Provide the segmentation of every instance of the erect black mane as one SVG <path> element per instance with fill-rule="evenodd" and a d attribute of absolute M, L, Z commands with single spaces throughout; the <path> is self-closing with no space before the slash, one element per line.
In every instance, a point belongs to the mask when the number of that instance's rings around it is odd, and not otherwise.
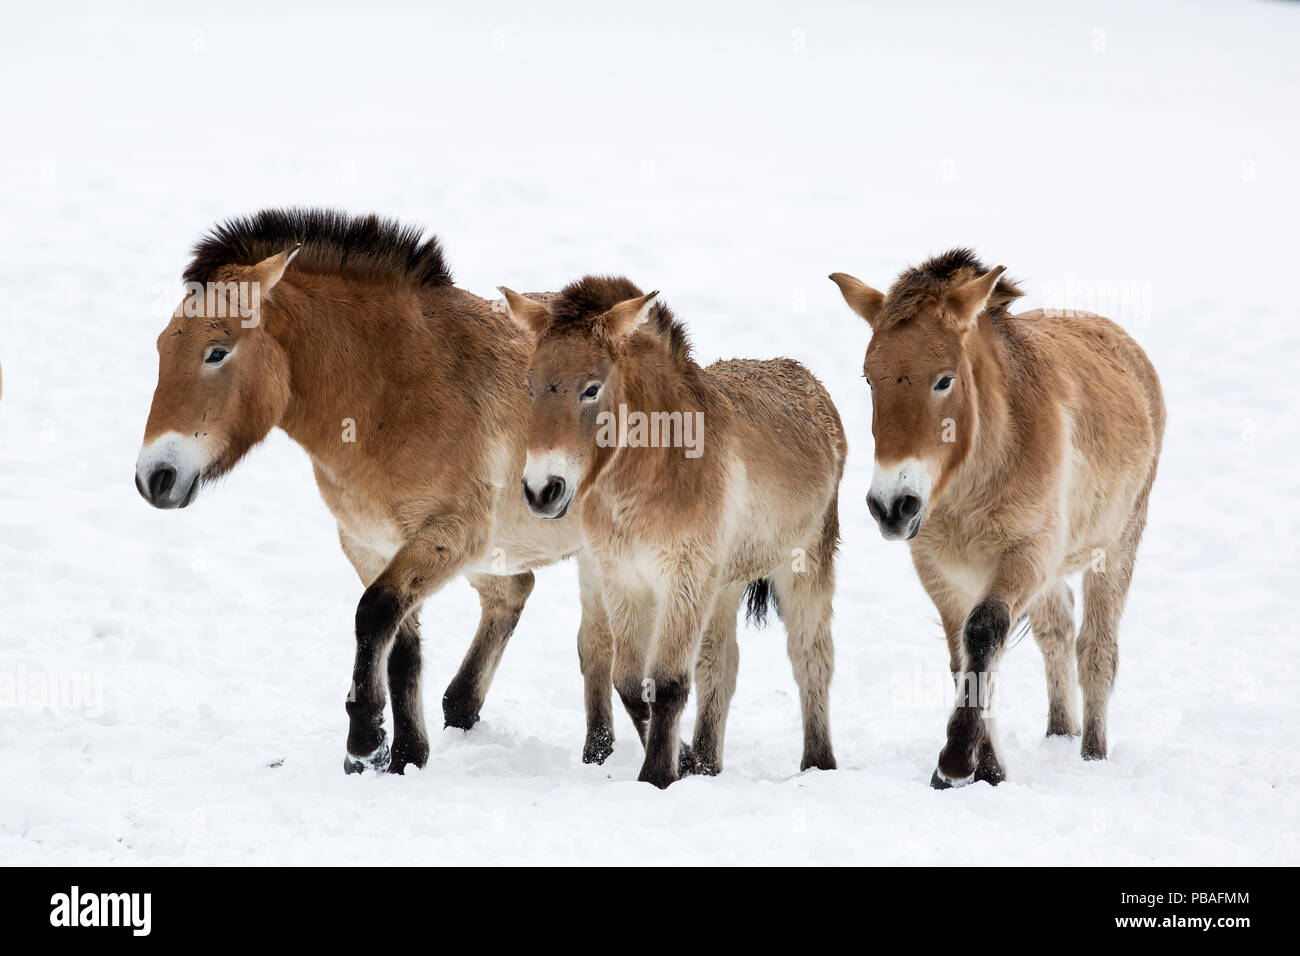
<path fill-rule="evenodd" d="M 986 273 L 990 269 L 968 248 L 956 248 L 931 258 L 920 265 L 905 270 L 889 289 L 878 328 L 889 328 L 913 316 L 923 307 L 936 301 L 948 287 L 968 281 Z M 1024 293 L 1004 274 L 997 282 L 984 310 L 992 319 L 1008 316 L 1007 307 Z"/>
<path fill-rule="evenodd" d="M 619 302 L 642 296 L 644 292 L 625 277 L 587 275 L 566 285 L 549 304 L 552 316 L 548 331 L 562 332 L 572 330 L 586 334 L 590 332 L 598 318 Z M 647 325 L 651 325 L 667 344 L 671 357 L 680 364 L 691 362 L 691 351 L 684 327 L 674 317 L 670 309 L 660 300 L 651 312 Z"/>
<path fill-rule="evenodd" d="M 230 219 L 217 225 L 194 246 L 193 259 L 183 274 L 186 282 L 207 283 L 218 268 L 230 265 L 250 265 L 302 243 L 302 247 L 294 262 L 295 268 L 366 275 L 389 275 L 421 285 L 448 286 L 454 283 L 437 237 L 424 237 L 423 230 L 373 214 L 357 216 L 331 209 L 287 209 L 267 209 L 248 216 Z"/>

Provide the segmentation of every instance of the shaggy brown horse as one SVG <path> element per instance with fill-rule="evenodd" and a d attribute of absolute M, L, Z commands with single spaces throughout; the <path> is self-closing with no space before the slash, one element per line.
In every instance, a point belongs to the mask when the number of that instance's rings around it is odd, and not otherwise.
<path fill-rule="evenodd" d="M 321 496 L 336 519 L 342 549 L 366 587 L 356 612 L 356 651 L 345 769 L 402 770 L 405 764 L 424 765 L 429 751 L 420 690 L 421 655 L 417 608 L 455 575 L 465 575 L 481 596 L 482 617 L 471 647 L 442 699 L 446 725 L 468 729 L 475 722 L 496 667 L 535 581 L 530 569 L 576 554 L 581 546 L 578 521 L 537 522 L 520 499 L 516 485 L 525 461 L 530 402 L 523 383 L 532 342 L 492 303 L 454 287 L 438 241 L 390 221 L 323 211 L 271 210 L 221 225 L 199 244 L 185 275 L 187 295 L 158 341 L 159 377 L 136 469 L 138 491 L 156 508 L 186 507 L 203 485 L 228 471 L 277 425 L 309 453 Z M 592 564 L 580 555 L 583 609 L 578 648 L 586 687 L 588 730 L 583 760 L 601 762 L 612 750 L 609 631 Z M 393 699 L 394 737 L 390 754 L 383 728 L 386 668 Z"/>
<path fill-rule="evenodd" d="M 995 784 L 1005 777 L 992 737 L 992 681 L 1012 623 L 1025 614 L 1045 658 L 1049 700 L 1048 735 L 1077 735 L 1076 670 L 1084 701 L 1082 756 L 1099 760 L 1107 755 L 1106 710 L 1117 666 L 1117 627 L 1128 591 L 1161 446 L 1166 413 L 1157 374 L 1141 348 L 1115 324 L 1097 315 L 1032 312 L 1011 316 L 1007 306 L 1022 294 L 998 269 L 987 270 L 969 250 L 954 250 L 903 273 L 885 295 L 840 272 L 832 275 L 849 305 L 873 328 L 863 370 L 872 392 L 875 465 L 868 505 L 886 539 L 909 539 L 914 565 L 943 622 L 959 696 L 931 785 L 946 788 L 980 779 Z M 1072 595 L 1064 577 L 1083 570 L 1083 621 L 1076 645 Z"/>
<path fill-rule="evenodd" d="M 769 585 L 785 627 L 803 715 L 803 768 L 834 769 L 827 710 L 833 655 L 830 621 L 838 527 L 837 492 L 846 453 L 844 431 L 828 393 L 806 369 L 791 360 L 719 362 L 702 369 L 692 360 L 683 329 L 654 293 L 645 295 L 626 279 L 585 277 L 544 305 L 503 289 L 512 316 L 538 341 L 527 376 L 534 404 L 522 493 L 536 515 L 562 520 L 572 505 L 580 512 L 585 542 L 598 564 L 614 640 L 614 683 L 647 748 L 639 779 L 666 788 L 683 769 L 716 774 L 721 768 L 725 723 L 739 663 L 735 632 L 739 606 L 749 584 L 753 611 L 762 614 Z M 679 760 L 678 725 L 695 667 L 698 712 L 693 747 Z"/>

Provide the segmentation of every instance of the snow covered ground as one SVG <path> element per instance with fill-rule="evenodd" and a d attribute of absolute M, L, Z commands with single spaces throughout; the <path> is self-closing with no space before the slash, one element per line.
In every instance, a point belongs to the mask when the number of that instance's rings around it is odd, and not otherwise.
<path fill-rule="evenodd" d="M 5 147 L 0 160 L 0 863 L 1300 863 L 1300 698 L 1296 663 L 1300 513 L 1295 222 L 1300 218 L 1300 3 L 1106 2 L 1064 10 L 1005 0 L 996 4 L 657 4 L 634 16 L 594 3 L 557 16 L 523 3 L 416 5 L 399 14 L 320 2 L 301 12 L 242 1 L 188 13 L 175 4 L 14 8 L 0 37 Z M 640 748 L 622 716 L 617 751 L 604 767 L 583 766 L 575 568 L 544 570 L 474 731 L 435 731 L 429 766 L 402 778 L 342 774 L 356 584 L 301 452 L 280 433 L 186 512 L 152 511 L 130 479 L 157 371 L 154 346 L 192 242 L 218 217 L 300 202 L 395 214 L 440 233 L 464 288 L 554 288 L 585 271 L 622 272 L 663 292 L 690 329 L 700 358 L 792 355 L 825 379 L 849 429 L 832 712 L 838 772 L 799 774 L 799 709 L 779 627 L 745 632 L 723 776 L 657 790 L 635 783 Z M 871 465 L 869 396 L 858 374 L 868 335 L 825 274 L 842 269 L 883 286 L 906 264 L 963 243 L 1023 280 L 1027 307 L 1072 305 L 1109 312 L 1145 346 L 1163 377 L 1170 414 L 1163 460 L 1122 634 L 1109 763 L 1083 765 L 1074 746 L 1046 740 L 1042 661 L 1031 639 L 1012 649 L 1003 668 L 1001 729 L 1010 782 L 941 793 L 927 789 L 949 708 L 946 650 L 903 545 L 882 542 L 864 506 Z M 476 595 L 460 581 L 425 605 L 426 705 L 431 721 L 477 621 Z M 34 693 L 61 675 L 85 695 L 46 706 Z"/>

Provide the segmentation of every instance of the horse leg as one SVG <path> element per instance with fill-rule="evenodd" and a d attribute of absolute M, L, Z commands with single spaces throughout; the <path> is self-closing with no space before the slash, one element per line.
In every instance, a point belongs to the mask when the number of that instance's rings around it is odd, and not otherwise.
<path fill-rule="evenodd" d="M 649 694 L 643 686 L 647 653 L 652 636 L 651 630 L 655 616 L 654 598 L 647 592 L 635 594 L 624 591 L 620 586 L 609 584 L 607 578 L 604 586 L 605 602 L 612 639 L 612 678 L 614 687 L 644 747 L 646 740 L 650 714 Z"/>
<path fill-rule="evenodd" d="M 1010 608 L 1002 598 L 991 596 L 978 603 L 968 617 L 962 632 L 963 665 L 957 681 L 957 701 L 947 729 L 947 739 L 930 784 L 939 790 L 971 783 L 977 779 L 977 771 L 992 784 L 1005 778 L 991 743 L 990 715 L 996 667 L 1010 628 Z"/>
<path fill-rule="evenodd" d="M 1047 736 L 1076 736 L 1080 733 L 1076 701 L 1077 679 L 1076 675 L 1074 637 L 1073 595 L 1065 581 L 1061 580 L 1054 588 L 1050 588 L 1028 608 L 1028 613 L 1032 631 L 1044 658 L 1048 698 Z"/>
<path fill-rule="evenodd" d="M 382 573 L 387 561 L 378 551 L 369 549 L 339 525 L 338 541 L 364 587 L 369 588 Z M 404 687 L 410 687 L 412 675 L 416 690 L 413 700 L 399 700 L 398 690 L 394 689 L 393 698 L 394 722 L 400 710 L 409 718 L 416 714 L 416 726 L 424 729 L 424 713 L 419 693 L 420 668 L 419 655 L 419 635 L 415 633 L 416 655 L 415 661 L 402 662 L 403 654 L 398 653 L 398 665 L 407 677 Z M 357 736 L 358 747 L 370 747 L 364 752 L 373 756 L 373 761 L 347 760 L 343 762 L 344 770 L 354 774 L 366 769 L 382 770 L 390 764 L 389 750 L 383 738 L 382 725 L 373 737 Z M 418 745 L 406 745 L 407 762 L 416 762 L 423 767 L 425 762 L 412 760 L 409 754 L 420 751 Z M 355 679 L 347 696 L 348 709 L 356 699 Z M 424 755 L 428 758 L 428 736 L 421 735 L 424 739 Z M 383 705 L 381 699 L 380 706 L 381 723 Z M 389 655 L 390 668 L 394 657 Z"/>
<path fill-rule="evenodd" d="M 646 736 L 646 756 L 637 780 L 664 789 L 684 773 L 693 770 L 693 756 L 687 755 L 684 760 L 678 737 L 678 727 L 690 688 L 690 670 L 698 655 L 705 625 L 711 616 L 717 588 L 710 577 L 712 570 L 691 566 L 682 559 L 668 585 L 663 609 L 652 645 L 647 669 L 652 693 L 649 723 Z"/>
<path fill-rule="evenodd" d="M 695 667 L 695 679 L 697 698 L 697 715 L 692 748 L 696 773 L 715 775 L 721 771 L 726 721 L 737 678 L 739 652 L 736 638 L 737 616 L 745 585 L 737 585 L 720 592 L 708 625 L 705 630 Z"/>
<path fill-rule="evenodd" d="M 967 784 L 979 779 L 996 785 L 1006 777 L 995 750 L 992 720 L 994 686 L 997 665 L 1005 647 L 1014 612 L 1039 589 L 1039 569 L 1047 563 L 1042 556 L 1031 551 L 1017 550 L 1003 555 L 987 595 L 972 609 L 965 622 L 962 634 L 963 669 L 958 680 L 956 705 L 948 724 L 946 742 L 931 780 L 931 786 L 940 789 Z"/>
<path fill-rule="evenodd" d="M 354 662 L 352 692 L 346 705 L 350 721 L 344 770 L 350 773 L 370 769 L 379 772 L 389 768 L 390 755 L 382 725 L 386 694 L 384 667 L 404 619 L 427 597 L 437 590 L 486 547 L 488 522 L 459 516 L 445 516 L 430 520 L 400 548 L 362 595 L 356 611 L 356 654 Z M 413 662 L 408 642 L 399 654 L 399 667 L 409 674 Z M 403 693 L 418 692 L 418 683 L 403 682 Z"/>
<path fill-rule="evenodd" d="M 584 682 L 584 697 L 587 726 L 582 758 L 584 763 L 602 764 L 612 752 L 615 739 L 611 703 L 611 690 L 613 659 L 613 640 L 605 607 L 598 567 L 593 557 L 584 550 L 578 556 L 580 591 L 582 614 L 577 641 L 580 666 Z"/>
<path fill-rule="evenodd" d="M 401 774 L 408 763 L 420 768 L 425 766 L 429 753 L 429 743 L 425 724 L 421 686 L 422 663 L 418 611 L 411 611 L 400 624 L 387 663 L 388 681 L 392 699 L 394 735 L 388 771 Z"/>
<path fill-rule="evenodd" d="M 514 631 L 525 604 L 534 586 L 534 576 L 532 572 L 504 576 L 477 574 L 466 576 L 479 595 L 481 610 L 480 621 L 472 642 L 457 672 L 445 690 L 442 701 L 445 726 L 468 731 L 479 719 L 479 713 L 507 643 Z"/>
<path fill-rule="evenodd" d="M 914 555 L 914 565 L 923 586 L 939 613 L 944 633 L 950 661 L 950 672 L 955 686 L 959 687 L 963 668 L 963 627 L 971 609 L 969 604 L 963 602 L 961 596 L 953 591 L 938 569 L 927 561 Z"/>
<path fill-rule="evenodd" d="M 831 770 L 837 767 L 831 744 L 829 721 L 829 691 L 834 665 L 834 651 L 831 631 L 832 597 L 834 590 L 833 548 L 820 551 L 810 549 L 806 557 L 808 566 L 799 572 L 783 566 L 771 575 L 780 614 L 787 631 L 787 648 L 800 694 L 804 741 L 800 770 L 814 769 Z"/>
<path fill-rule="evenodd" d="M 1136 553 L 1146 521 L 1149 484 L 1143 492 L 1119 542 L 1103 552 L 1104 563 L 1093 565 L 1084 575 L 1082 586 L 1084 610 L 1077 648 L 1080 685 L 1083 691 L 1084 713 L 1081 753 L 1085 760 L 1105 759 L 1108 753 L 1107 730 L 1107 707 L 1118 665 L 1118 626 L 1131 582 Z"/>

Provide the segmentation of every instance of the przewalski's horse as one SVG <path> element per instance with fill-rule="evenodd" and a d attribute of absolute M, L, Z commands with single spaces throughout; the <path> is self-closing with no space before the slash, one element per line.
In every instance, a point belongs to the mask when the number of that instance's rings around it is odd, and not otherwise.
<path fill-rule="evenodd" d="M 1063 576 L 1083 569 L 1084 620 L 1077 641 L 1077 679 L 1084 697 L 1082 756 L 1090 760 L 1107 756 L 1106 709 L 1117 667 L 1117 627 L 1129 586 L 1161 445 L 1166 412 L 1157 375 L 1142 349 L 1112 321 L 1092 314 L 1008 313 L 1008 305 L 1023 294 L 996 269 L 987 270 L 970 251 L 959 248 L 902 273 L 886 296 L 844 273 L 832 275 L 849 305 L 873 328 L 863 370 L 872 392 L 875 465 L 868 503 L 885 539 L 909 539 L 914 565 L 942 620 L 959 695 L 931 786 L 943 788 L 980 779 L 996 784 L 1005 777 L 994 746 L 990 709 L 991 683 L 1012 622 L 1026 614 L 1045 659 L 1049 702 L 1048 735 L 1078 735 L 1073 598 Z"/>
<path fill-rule="evenodd" d="M 806 369 L 791 360 L 718 362 L 702 370 L 692 359 L 684 331 L 663 304 L 625 279 L 585 277 L 544 305 L 502 288 L 510 313 L 538 342 L 527 376 L 534 403 L 522 492 L 535 513 L 544 518 L 563 517 L 574 503 L 581 516 L 585 543 L 597 560 L 614 641 L 614 683 L 647 748 L 639 779 L 666 788 L 683 768 L 711 774 L 721 770 L 724 729 L 739 662 L 735 633 L 739 604 L 750 585 L 750 609 L 762 616 L 770 587 L 788 634 L 788 650 L 799 687 L 804 733 L 802 768 L 834 769 L 827 710 L 833 658 L 830 622 L 838 528 L 837 493 L 846 453 L 844 431 L 828 393 Z M 691 754 L 679 764 L 678 725 L 695 667 L 698 715 Z"/>
<path fill-rule="evenodd" d="M 477 719 L 488 686 L 535 581 L 530 569 L 578 553 L 581 537 L 578 521 L 538 522 L 520 499 L 516 483 L 524 465 L 530 408 L 524 381 L 532 341 L 488 301 L 454 287 L 437 240 L 390 221 L 323 211 L 271 210 L 220 225 L 200 243 L 186 272 L 187 296 L 158 340 L 159 377 L 136 469 L 137 488 L 155 508 L 187 507 L 203 485 L 229 470 L 277 425 L 309 452 L 321 496 L 337 521 L 341 547 L 366 587 L 356 612 L 356 653 L 345 769 L 422 767 L 429 753 L 420 692 L 421 659 L 417 612 L 420 603 L 456 575 L 464 574 L 481 596 L 482 617 L 471 647 L 442 700 L 446 725 L 468 729 Z M 579 556 L 584 607 L 578 646 L 587 694 L 588 734 L 584 760 L 601 762 L 612 749 L 610 638 L 591 563 Z M 390 755 L 383 730 L 385 662 L 393 699 L 394 737 Z"/>

